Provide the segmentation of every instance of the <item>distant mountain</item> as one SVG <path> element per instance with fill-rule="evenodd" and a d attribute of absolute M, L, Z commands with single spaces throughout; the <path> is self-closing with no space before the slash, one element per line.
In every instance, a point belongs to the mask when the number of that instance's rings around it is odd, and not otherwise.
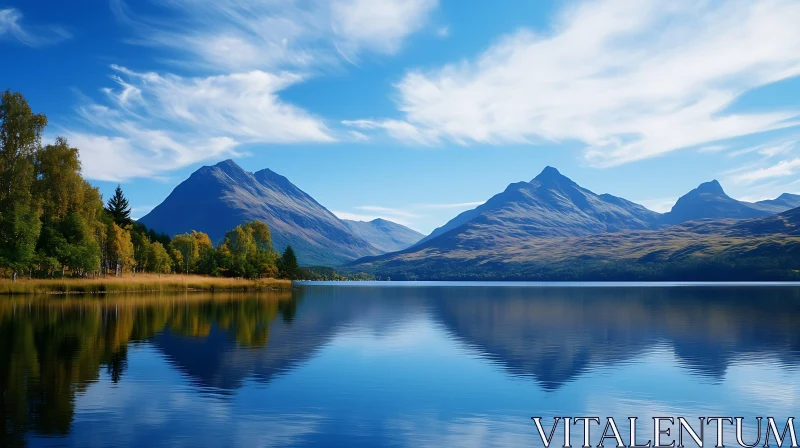
<path fill-rule="evenodd" d="M 640 205 L 608 194 L 598 195 L 580 186 L 562 174 L 555 168 L 548 166 L 530 182 L 520 182 L 509 185 L 506 190 L 474 209 L 463 212 L 418 243 L 420 247 L 440 236 L 458 229 L 459 241 L 470 240 L 470 246 L 481 245 L 481 239 L 498 242 L 531 237 L 572 236 L 623 230 L 656 228 L 659 224 L 659 214 Z"/>
<path fill-rule="evenodd" d="M 733 219 L 692 221 L 660 229 L 604 233 L 573 237 L 530 238 L 513 245 L 488 245 L 481 249 L 461 245 L 442 251 L 440 240 L 448 238 L 447 233 L 423 245 L 392 254 L 365 258 L 352 263 L 350 269 L 372 273 L 380 278 L 426 280 L 480 280 L 583 281 L 598 280 L 643 281 L 734 280 L 800 280 L 800 207 L 777 215 L 743 220 Z"/>
<path fill-rule="evenodd" d="M 509 185 L 505 191 L 493 197 L 479 207 L 463 213 L 432 233 L 430 237 L 410 249 L 432 247 L 440 251 L 464 248 L 483 250 L 497 246 L 514 246 L 533 238 L 543 238 L 576 236 L 627 230 L 656 229 L 660 224 L 660 215 L 642 206 L 611 195 L 598 195 L 580 186 L 551 167 L 547 167 L 530 182 L 520 182 Z"/>
<path fill-rule="evenodd" d="M 774 200 L 752 204 L 729 198 L 717 181 L 704 183 L 678 200 L 671 212 L 661 215 L 633 202 L 606 194 L 598 195 L 580 186 L 550 166 L 531 181 L 515 183 L 477 208 L 464 212 L 415 245 L 403 251 L 358 260 L 350 264 L 351 269 L 370 272 L 381 278 L 407 279 L 525 279 L 529 280 L 644 279 L 679 279 L 686 275 L 712 276 L 704 269 L 713 269 L 716 275 L 726 278 L 733 273 L 746 277 L 777 278 L 799 271 L 800 265 L 790 261 L 792 256 L 800 256 L 799 223 L 800 208 L 786 211 L 799 197 L 785 194 Z M 743 257 L 744 261 L 736 263 L 736 257 Z"/>
<path fill-rule="evenodd" d="M 670 211 L 663 216 L 664 223 L 672 225 L 699 219 L 716 219 L 725 218 L 742 219 L 760 217 L 783 211 L 792 207 L 760 207 L 756 205 L 736 200 L 727 195 L 718 181 L 714 180 L 702 184 L 679 199 Z M 775 210 L 768 210 L 770 208 Z"/>
<path fill-rule="evenodd" d="M 418 242 L 424 235 L 407 227 L 384 219 L 379 218 L 368 222 L 349 220 L 342 220 L 350 229 L 354 234 L 360 237 L 382 252 L 384 253 L 397 251 L 405 249 Z"/>
<path fill-rule="evenodd" d="M 800 195 L 785 193 L 775 199 L 759 201 L 750 205 L 753 207 L 773 213 L 780 213 L 789 209 L 800 207 Z"/>
<path fill-rule="evenodd" d="M 195 230 L 207 233 L 214 242 L 220 242 L 227 231 L 244 222 L 257 219 L 266 223 L 272 231 L 273 245 L 279 251 L 292 244 L 302 265 L 337 265 L 360 257 L 383 253 L 362 238 L 354 234 L 349 226 L 284 177 L 267 169 L 252 173 L 247 172 L 229 159 L 215 165 L 202 167 L 175 188 L 165 200 L 139 221 L 149 228 L 172 235 Z"/>

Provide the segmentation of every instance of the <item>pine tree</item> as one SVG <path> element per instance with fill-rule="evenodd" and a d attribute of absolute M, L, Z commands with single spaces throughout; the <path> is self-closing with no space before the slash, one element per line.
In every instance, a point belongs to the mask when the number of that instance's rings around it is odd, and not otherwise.
<path fill-rule="evenodd" d="M 300 271 L 297 259 L 294 251 L 291 246 L 287 246 L 281 257 L 280 263 L 280 267 L 282 271 L 282 276 L 288 279 L 295 280 L 298 278 Z"/>
<path fill-rule="evenodd" d="M 119 184 L 115 190 L 114 196 L 109 199 L 106 206 L 106 210 L 108 211 L 118 226 L 123 227 L 131 223 L 130 215 L 131 211 L 128 200 L 125 197 Z"/>

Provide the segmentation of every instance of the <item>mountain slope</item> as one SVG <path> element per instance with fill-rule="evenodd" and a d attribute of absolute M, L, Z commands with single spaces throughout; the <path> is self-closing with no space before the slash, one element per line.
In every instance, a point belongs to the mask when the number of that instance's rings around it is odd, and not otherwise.
<path fill-rule="evenodd" d="M 424 235 L 416 231 L 404 226 L 384 219 L 379 218 L 368 222 L 349 220 L 342 220 L 349 228 L 353 233 L 366 241 L 379 250 L 384 253 L 397 251 L 405 249 L 418 242 Z"/>
<path fill-rule="evenodd" d="M 751 204 L 733 199 L 726 194 L 718 181 L 714 180 L 702 184 L 679 199 L 673 207 L 671 211 L 663 215 L 663 222 L 671 225 L 694 220 L 711 218 L 716 219 L 724 218 L 743 219 L 765 216 L 785 210 L 774 206 L 775 212 Z"/>
<path fill-rule="evenodd" d="M 775 199 L 758 201 L 749 206 L 773 213 L 780 213 L 784 211 L 798 207 L 800 207 L 800 195 L 785 193 Z"/>
<path fill-rule="evenodd" d="M 506 190 L 474 209 L 463 212 L 443 226 L 434 230 L 430 235 L 418 243 L 419 247 L 440 236 L 458 229 L 463 238 L 471 240 L 471 246 L 479 245 L 481 238 L 488 240 L 512 239 L 531 237 L 571 236 L 621 230 L 654 228 L 658 226 L 659 214 L 627 200 L 607 194 L 598 195 L 581 187 L 549 165 L 532 182 L 521 182 L 509 185 Z"/>
<path fill-rule="evenodd" d="M 353 269 L 371 272 L 381 278 L 430 280 L 480 279 L 503 280 L 729 280 L 800 280 L 800 207 L 778 215 L 744 220 L 733 219 L 693 221 L 661 229 L 597 234 L 578 237 L 532 238 L 513 246 L 496 246 L 478 250 L 462 247 L 443 252 L 433 245 L 421 249 L 354 261 Z"/>
<path fill-rule="evenodd" d="M 382 253 L 363 239 L 355 235 L 347 225 L 287 179 L 267 169 L 252 173 L 247 172 L 229 159 L 212 166 L 202 167 L 174 189 L 164 201 L 138 221 L 150 228 L 173 235 L 194 230 L 208 233 L 213 242 L 220 242 L 227 231 L 244 222 L 257 219 L 266 223 L 272 231 L 273 245 L 279 252 L 288 245 L 292 245 L 302 265 L 336 265 L 364 256 Z"/>
<path fill-rule="evenodd" d="M 609 195 L 598 195 L 580 186 L 551 167 L 547 167 L 532 181 L 512 184 L 503 192 L 493 197 L 476 209 L 463 213 L 440 229 L 439 235 L 412 248 L 435 247 L 439 252 L 460 248 L 469 248 L 473 250 L 484 250 L 494 247 L 516 245 L 531 238 L 546 238 L 575 236 L 618 231 L 651 229 L 659 226 L 659 214 L 626 200 Z"/>

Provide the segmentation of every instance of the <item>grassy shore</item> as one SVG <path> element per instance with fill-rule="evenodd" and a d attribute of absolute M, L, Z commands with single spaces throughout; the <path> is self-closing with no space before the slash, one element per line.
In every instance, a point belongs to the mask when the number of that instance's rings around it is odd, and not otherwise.
<path fill-rule="evenodd" d="M 0 295 L 33 294 L 63 294 L 72 293 L 79 294 L 135 292 L 201 291 L 252 291 L 285 290 L 291 289 L 291 280 L 263 279 L 254 280 L 212 277 L 193 275 L 168 275 L 138 274 L 134 276 L 128 274 L 124 276 L 89 279 L 19 279 L 15 281 L 8 279 L 0 279 Z"/>

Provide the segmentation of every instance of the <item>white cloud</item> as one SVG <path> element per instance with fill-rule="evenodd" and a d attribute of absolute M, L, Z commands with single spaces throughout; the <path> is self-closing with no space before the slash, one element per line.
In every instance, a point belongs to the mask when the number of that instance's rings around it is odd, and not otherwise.
<path fill-rule="evenodd" d="M 235 150 L 240 144 L 259 143 L 326 142 L 334 140 L 322 121 L 303 110 L 281 101 L 277 96 L 280 91 L 303 79 L 299 75 L 288 73 L 273 74 L 260 71 L 217 76 L 189 78 L 152 73 L 139 73 L 114 65 L 118 89 L 104 89 L 108 104 L 87 103 L 79 109 L 79 114 L 91 130 L 66 132 L 73 145 L 81 149 L 81 157 L 86 177 L 99 180 L 115 180 L 154 175 L 209 159 L 236 154 Z"/>
<path fill-rule="evenodd" d="M 721 145 L 707 145 L 709 146 L 705 146 L 698 148 L 698 152 L 705 153 L 715 153 L 724 151 L 729 148 L 727 147 L 729 146 Z"/>
<path fill-rule="evenodd" d="M 422 28 L 429 13 L 437 6 L 438 0 L 333 0 L 331 4 L 331 26 L 336 36 L 344 41 L 337 46 L 340 50 L 353 55 L 362 49 L 368 49 L 376 52 L 390 54 L 395 53 L 400 48 L 402 42 L 409 34 Z"/>
<path fill-rule="evenodd" d="M 793 158 L 795 159 L 784 160 L 766 167 L 750 170 L 741 171 L 731 177 L 737 183 L 748 184 L 773 178 L 791 176 L 800 173 L 800 158 Z"/>
<path fill-rule="evenodd" d="M 0 9 L 0 39 L 8 37 L 16 40 L 28 46 L 38 46 L 50 44 L 72 37 L 67 31 L 62 28 L 54 26 L 46 27 L 24 27 L 21 23 L 23 16 L 19 11 L 13 8 Z"/>
<path fill-rule="evenodd" d="M 112 0 L 112 8 L 118 17 L 138 31 L 139 37 L 135 42 L 170 48 L 189 55 L 190 61 L 200 63 L 213 70 L 225 69 L 236 71 L 293 67 L 305 67 L 338 61 L 338 55 L 352 62 L 364 51 L 390 55 L 398 51 L 407 37 L 424 26 L 430 13 L 438 4 L 437 0 L 268 0 L 257 2 L 237 0 L 176 0 L 160 4 L 177 18 L 169 21 L 151 19 L 135 14 L 124 0 Z"/>
<path fill-rule="evenodd" d="M 476 58 L 428 71 L 411 71 L 396 85 L 399 94 L 398 107 L 404 115 L 405 135 L 423 134 L 425 142 L 447 139 L 461 144 L 480 143 L 494 144 L 576 140 L 585 143 L 585 159 L 596 166 L 609 166 L 652 157 L 682 148 L 706 146 L 729 138 L 799 125 L 800 106 L 749 113 L 734 113 L 727 110 L 743 92 L 800 74 L 800 3 L 790 0 L 696 2 L 691 0 L 630 2 L 621 0 L 576 1 L 560 15 L 551 33 L 543 34 L 524 29 L 505 36 Z M 387 122 L 373 119 L 361 125 L 378 128 Z"/>
<path fill-rule="evenodd" d="M 773 198 L 796 187 L 800 170 L 800 160 L 797 156 L 797 151 L 800 147 L 800 140 L 797 135 L 792 134 L 757 145 L 736 150 L 727 154 L 731 157 L 747 159 L 742 165 L 727 170 L 722 173 L 726 181 L 731 182 L 734 186 L 738 185 L 744 196 L 750 199 L 759 199 Z"/>
<path fill-rule="evenodd" d="M 423 26 L 429 13 L 437 6 L 437 0 L 307 0 L 266 0 L 258 2 L 239 0 L 173 0 L 169 2 L 155 2 L 163 14 L 157 19 L 137 13 L 132 7 L 142 4 L 111 0 L 111 7 L 116 16 L 137 34 L 132 42 L 169 50 L 182 68 L 195 69 L 199 67 L 217 75 L 189 76 L 151 72 L 144 73 L 113 65 L 115 88 L 103 88 L 107 101 L 85 100 L 79 111 L 84 126 L 72 127 L 65 132 L 81 150 L 84 172 L 90 179 L 117 180 L 143 176 L 152 177 L 171 170 L 225 155 L 234 155 L 240 145 L 258 143 L 328 142 L 341 139 L 356 141 L 368 140 L 368 136 L 356 130 L 332 132 L 319 117 L 279 99 L 280 92 L 307 79 L 310 67 L 340 61 L 339 54 L 350 60 L 365 51 L 390 54 L 398 50 L 406 37 Z"/>
<path fill-rule="evenodd" d="M 404 142 L 409 143 L 428 146 L 437 143 L 439 140 L 437 132 L 430 130 L 424 130 L 407 122 L 400 120 L 348 120 L 342 121 L 343 125 L 360 129 L 364 131 L 375 130 L 383 130 L 391 137 Z"/>

